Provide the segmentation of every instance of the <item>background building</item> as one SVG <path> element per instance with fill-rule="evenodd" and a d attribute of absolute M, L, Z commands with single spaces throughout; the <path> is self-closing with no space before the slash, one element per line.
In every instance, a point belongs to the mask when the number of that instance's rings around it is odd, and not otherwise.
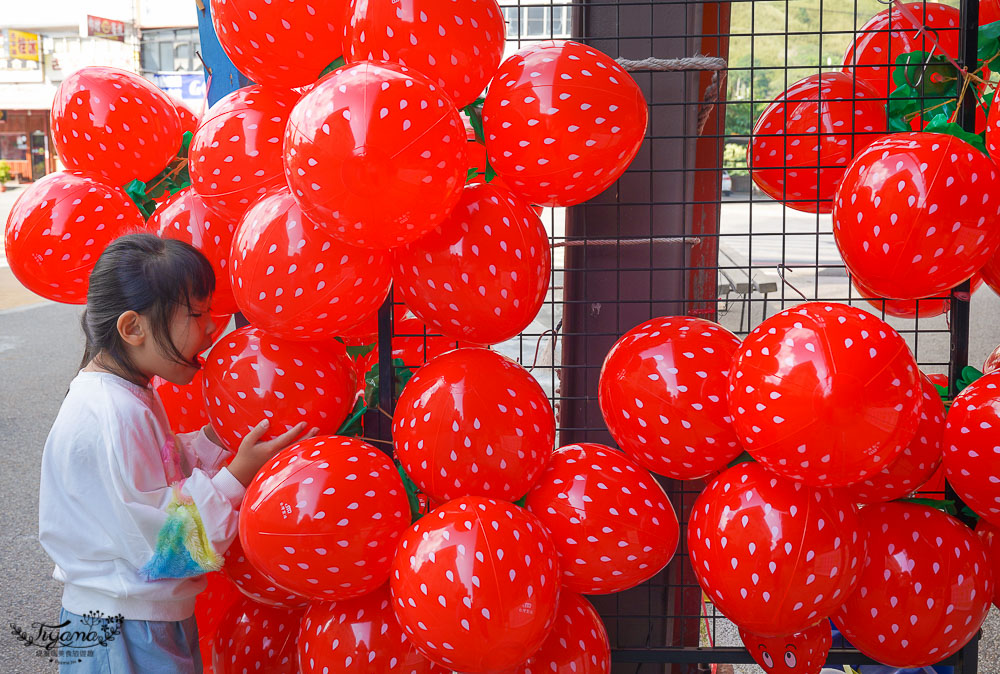
<path fill-rule="evenodd" d="M 157 0 L 46 0 L 42 3 L 7 3 L 0 17 L 0 159 L 9 163 L 16 178 L 22 181 L 35 180 L 58 167 L 50 135 L 49 112 L 57 88 L 66 77 L 80 68 L 95 65 L 115 67 L 142 74 L 173 96 L 184 101 L 196 112 L 200 111 L 204 95 L 204 77 L 195 52 L 198 48 L 197 11 L 194 3 Z"/>

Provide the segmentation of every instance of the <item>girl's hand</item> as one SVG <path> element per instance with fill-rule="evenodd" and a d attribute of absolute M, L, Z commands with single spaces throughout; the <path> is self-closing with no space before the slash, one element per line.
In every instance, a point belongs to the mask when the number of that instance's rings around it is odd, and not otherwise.
<path fill-rule="evenodd" d="M 269 427 L 269 421 L 265 419 L 259 423 L 244 437 L 233 460 L 227 468 L 244 486 L 248 486 L 261 467 L 282 450 L 295 442 L 313 437 L 319 433 L 319 428 L 313 428 L 304 434 L 306 422 L 300 422 L 284 433 L 268 441 L 261 442 L 260 438 L 266 433 Z"/>

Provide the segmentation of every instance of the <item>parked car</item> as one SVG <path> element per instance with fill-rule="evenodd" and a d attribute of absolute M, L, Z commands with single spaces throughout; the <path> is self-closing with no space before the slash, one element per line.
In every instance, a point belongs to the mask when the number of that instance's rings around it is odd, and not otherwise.
<path fill-rule="evenodd" d="M 731 177 L 727 171 L 722 171 L 722 177 L 721 188 L 724 196 L 730 196 L 732 192 L 732 181 Z"/>

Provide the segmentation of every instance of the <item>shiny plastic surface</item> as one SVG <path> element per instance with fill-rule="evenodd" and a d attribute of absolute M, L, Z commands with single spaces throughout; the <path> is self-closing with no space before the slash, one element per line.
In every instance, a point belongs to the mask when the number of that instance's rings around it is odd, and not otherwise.
<path fill-rule="evenodd" d="M 323 70 L 342 54 L 344 22 L 349 0 L 325 0 L 321 2 L 297 2 L 293 0 L 211 0 L 212 23 L 223 49 L 235 66 L 252 81 L 273 86 L 296 87 L 307 85 L 315 81 Z"/>
<path fill-rule="evenodd" d="M 943 449 L 942 441 L 945 425 L 945 408 L 938 392 L 928 377 L 921 375 L 921 401 L 920 418 L 916 433 L 901 453 L 878 473 L 850 486 L 849 491 L 858 503 L 880 503 L 906 497 L 928 482 L 941 465 Z"/>
<path fill-rule="evenodd" d="M 997 251 L 987 262 L 979 272 L 983 280 L 994 292 L 1000 295 L 1000 251 Z"/>
<path fill-rule="evenodd" d="M 291 611 L 280 608 L 266 606 L 241 598 L 226 613 L 219 625 L 212 649 L 212 674 L 243 674 L 247 672 L 266 672 L 270 674 L 298 674 L 296 655 L 296 642 L 302 610 Z"/>
<path fill-rule="evenodd" d="M 172 97 L 171 101 L 173 104 L 180 120 L 182 134 L 189 131 L 194 134 L 200 125 L 201 121 L 200 115 L 196 113 L 184 102 Z"/>
<path fill-rule="evenodd" d="M 611 670 L 610 644 L 603 620 L 587 599 L 564 588 L 560 593 L 559 608 L 554 627 L 540 649 L 519 666 L 503 674 L 609 674 Z"/>
<path fill-rule="evenodd" d="M 427 657 L 454 670 L 472 673 L 515 667 L 540 648 L 552 628 L 558 608 L 559 576 L 558 557 L 548 534 L 534 515 L 510 503 L 475 497 L 461 497 L 443 505 L 419 520 L 404 534 L 391 569 L 390 583 L 394 610 L 410 641 Z"/>
<path fill-rule="evenodd" d="M 441 667 L 422 656 L 407 639 L 393 611 L 388 582 L 377 589 L 357 598 L 334 602 L 313 602 L 303 616 L 298 637 L 298 660 L 301 674 L 328 674 L 333 671 L 342 674 L 450 674 L 450 670 Z"/>
<path fill-rule="evenodd" d="M 309 598 L 290 591 L 277 585 L 254 566 L 244 553 L 239 537 L 237 536 L 226 551 L 224 558 L 223 572 L 234 585 L 238 592 L 249 599 L 264 605 L 283 608 L 290 610 L 304 608 L 310 602 Z"/>
<path fill-rule="evenodd" d="M 392 279 L 389 256 L 380 251 L 356 248 L 331 237 L 326 231 L 304 216 L 287 188 L 282 188 L 255 203 L 243 218 L 233 243 L 231 261 L 232 284 L 239 307 L 250 322 L 266 332 L 285 339 L 308 340 L 327 340 L 357 327 L 375 314 L 387 295 Z"/>
<path fill-rule="evenodd" d="M 238 310 L 230 283 L 228 264 L 231 245 L 237 223 L 210 210 L 207 204 L 192 187 L 187 187 L 173 195 L 153 213 L 148 222 L 149 229 L 163 238 L 170 238 L 184 241 L 198 248 L 211 262 L 216 278 L 216 287 L 212 297 L 212 312 L 222 314 L 232 314 Z"/>
<path fill-rule="evenodd" d="M 229 219 L 232 225 L 237 225 L 249 207 L 269 189 L 284 185 L 281 163 L 283 154 L 282 142 L 288 118 L 299 97 L 298 93 L 281 88 L 253 85 L 234 91 L 217 102 L 208 112 L 189 149 L 189 170 L 193 187 L 211 208 Z"/>
<path fill-rule="evenodd" d="M 96 175 L 75 171 L 63 171 L 47 175 L 23 189 L 8 215 L 5 231 L 4 250 L 9 267 L 19 282 L 34 293 L 51 300 L 72 304 L 85 304 L 90 274 L 100 255 L 110 242 L 123 234 L 144 230 L 146 226 L 143 216 L 123 190 L 102 182 Z"/>
<path fill-rule="evenodd" d="M 983 373 L 989 373 L 994 371 L 1000 369 L 1000 345 L 998 345 L 989 355 L 984 362 L 983 367 Z"/>
<path fill-rule="evenodd" d="M 388 456 L 358 438 L 322 436 L 299 442 L 282 451 L 259 471 L 246 491 L 240 515 L 239 535 L 246 557 L 260 572 L 283 588 L 308 597 L 326 600 L 350 599 L 374 590 L 387 581 L 397 542 L 412 518 L 403 484 L 395 465 Z"/>
<path fill-rule="evenodd" d="M 798 633 L 773 637 L 763 637 L 751 633 L 743 629 L 739 630 L 741 639 L 753 658 L 764 670 L 767 674 L 820 674 L 826 661 L 832 642 L 832 632 L 829 620 L 822 620 L 813 627 Z"/>
<path fill-rule="evenodd" d="M 235 451 L 245 434 L 264 418 L 270 419 L 270 427 L 263 439 L 276 437 L 301 421 L 307 421 L 307 428 L 316 427 L 321 434 L 334 434 L 352 408 L 356 386 L 352 364 L 343 345 L 336 341 L 305 343 L 273 338 L 250 325 L 230 333 L 213 347 L 206 360 L 203 391 L 210 422 L 226 446 Z"/>
<path fill-rule="evenodd" d="M 876 14 L 857 30 L 857 37 L 847 50 L 844 60 L 844 73 L 867 82 L 876 89 L 880 97 L 887 97 L 896 87 L 892 80 L 892 73 L 887 64 L 894 64 L 899 55 L 910 52 L 933 52 L 937 56 L 943 51 L 953 59 L 958 59 L 960 14 L 958 8 L 936 3 L 910 2 L 903 5 L 909 12 L 909 17 L 903 15 L 897 7 L 892 7 Z M 934 31 L 934 37 L 924 35 L 921 31 L 924 25 Z M 936 39 L 940 46 L 933 45 Z"/>
<path fill-rule="evenodd" d="M 647 580 L 658 572 L 672 559 L 679 540 L 679 523 L 673 508 L 662 487 L 650 473 L 619 451 L 598 444 L 584 443 L 560 448 L 554 452 L 535 486 L 528 493 L 525 507 L 543 523 L 551 535 L 560 557 L 563 584 L 568 590 L 585 594 L 605 594 L 623 591 Z"/>
<path fill-rule="evenodd" d="M 945 291 L 937 296 L 915 300 L 888 300 L 879 298 L 877 294 L 871 291 L 855 280 L 854 287 L 858 294 L 865 298 L 876 310 L 883 311 L 888 315 L 900 318 L 932 318 L 950 312 L 951 300 L 951 291 Z M 983 284 L 984 280 L 982 273 L 977 273 L 972 276 L 970 286 L 971 294 L 976 292 Z"/>
<path fill-rule="evenodd" d="M 816 486 L 843 486 L 873 476 L 899 454 L 917 431 L 920 407 L 920 376 L 913 356 L 903 338 L 885 322 L 866 312 L 846 305 L 811 302 L 781 312 L 764 321 L 748 335 L 738 353 L 730 375 L 730 408 L 743 446 L 759 461 L 775 473 Z"/>
<path fill-rule="evenodd" d="M 147 80 L 134 73 L 102 66 L 88 66 L 75 71 L 64 79 L 57 90 L 51 108 L 52 135 L 59 158 L 67 169 L 83 170 L 97 175 L 110 185 L 123 186 L 134 179 L 148 181 L 157 175 L 175 156 L 182 143 L 181 120 L 170 98 Z"/>
<path fill-rule="evenodd" d="M 176 433 L 184 433 L 197 431 L 209 423 L 202 390 L 203 370 L 198 370 L 189 384 L 185 385 L 176 385 L 157 376 L 152 377 L 151 382 L 162 402 L 172 429 Z"/>
<path fill-rule="evenodd" d="M 717 608 L 738 626 L 761 636 L 779 636 L 802 631 L 831 614 L 856 589 L 866 550 L 855 505 L 829 489 L 808 487 L 775 476 L 757 463 L 743 463 L 728 469 L 709 484 L 694 503 L 687 529 L 687 544 L 696 577 Z"/>
<path fill-rule="evenodd" d="M 970 278 L 986 264 L 1000 245 L 1000 229 L 995 224 L 1000 208 L 997 169 L 989 157 L 956 137 L 932 133 L 898 133 L 874 143 L 857 156 L 848 168 L 836 196 L 832 214 L 834 239 L 848 269 L 866 289 L 880 296 L 895 299 L 914 299 L 942 294 Z"/>
<path fill-rule="evenodd" d="M 363 247 L 386 249 L 412 241 L 444 220 L 458 201 L 466 176 L 466 134 L 460 115 L 448 96 L 418 72 L 396 64 L 363 62 L 336 69 L 300 100 L 291 115 L 284 141 L 284 167 L 286 180 L 302 210 L 319 225 L 346 243 Z"/>
<path fill-rule="evenodd" d="M 352 0 L 348 14 L 344 50 L 347 63 L 363 61 L 387 61 L 407 66 L 421 73 L 445 92 L 457 107 L 468 105 L 478 98 L 500 65 L 504 49 L 505 22 L 497 0 L 466 0 L 460 3 L 437 0 L 396 0 L 391 3 Z"/>
<path fill-rule="evenodd" d="M 894 502 L 863 508 L 861 516 L 863 534 L 867 539 L 867 554 L 858 590 L 831 616 L 835 625 L 851 643 L 863 653 L 886 665 L 898 667 L 920 667 L 932 665 L 957 652 L 976 634 L 987 615 L 995 586 L 985 548 L 973 531 L 942 511 L 913 503 Z"/>
<path fill-rule="evenodd" d="M 637 153 L 645 135 L 648 115 L 647 104 L 637 84 L 613 59 L 596 49 L 571 41 L 545 41 L 518 51 L 500 65 L 484 103 L 483 118 L 489 161 L 508 186 L 534 204 L 553 206 L 570 206 L 586 201 L 611 185 L 627 168 Z"/>
<path fill-rule="evenodd" d="M 980 519 L 975 528 L 976 532 L 983 544 L 987 552 L 994 581 L 994 593 L 992 599 L 993 605 L 1000 609 L 1000 527 L 997 526 L 984 519 Z"/>
<path fill-rule="evenodd" d="M 221 621 L 230 608 L 242 597 L 231 581 L 221 572 L 216 571 L 205 575 L 207 583 L 206 588 L 197 595 L 195 606 L 195 615 L 198 633 L 198 640 L 203 670 L 210 672 L 213 644 Z"/>
<path fill-rule="evenodd" d="M 877 100 L 878 92 L 863 81 L 845 73 L 830 72 L 801 79 L 776 98 L 757 118 L 747 156 L 753 180 L 761 190 L 790 208 L 805 212 L 830 213 L 832 201 L 845 169 L 855 155 L 870 144 L 887 133 L 885 102 Z"/>
<path fill-rule="evenodd" d="M 550 244 L 542 222 L 528 204 L 506 189 L 489 184 L 466 185 L 456 208 L 444 222 L 412 243 L 395 251 L 394 280 L 401 297 L 416 316 L 437 332 L 474 344 L 496 344 L 519 335 L 538 314 L 549 286 L 551 271 Z"/>
<path fill-rule="evenodd" d="M 997 454 L 993 449 L 997 444 L 997 430 L 1000 426 L 1000 372 L 994 371 L 978 379 L 963 390 L 954 400 L 947 415 L 943 441 L 945 475 L 959 497 L 976 513 L 996 525 L 1000 525 L 1000 465 L 995 458 Z"/>
<path fill-rule="evenodd" d="M 555 419 L 548 398 L 536 380 L 517 363 L 495 352 L 476 348 L 462 348 L 438 356 L 418 370 L 400 395 L 393 418 L 393 439 L 396 456 L 406 472 L 423 492 L 440 501 L 471 495 L 514 501 L 524 496 L 543 470 L 555 440 Z"/>
<path fill-rule="evenodd" d="M 723 468 L 743 451 L 733 427 L 727 402 L 728 374 L 741 340 L 718 324 L 691 317 L 659 317 L 643 323 L 624 334 L 610 350 L 601 369 L 598 392 L 602 415 L 614 439 L 623 450 L 647 469 L 675 479 L 688 479 L 704 477 Z"/>

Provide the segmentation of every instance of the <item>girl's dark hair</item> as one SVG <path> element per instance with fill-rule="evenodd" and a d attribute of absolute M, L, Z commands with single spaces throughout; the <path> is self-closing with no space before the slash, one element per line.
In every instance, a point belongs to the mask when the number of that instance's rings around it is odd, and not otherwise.
<path fill-rule="evenodd" d="M 203 301 L 211 296 L 215 288 L 215 274 L 208 259 L 196 248 L 182 241 L 161 238 L 151 233 L 139 233 L 122 236 L 113 241 L 103 252 L 90 275 L 86 308 L 81 319 L 81 324 L 86 337 L 86 347 L 81 368 L 102 352 L 102 365 L 127 379 L 141 381 L 146 377 L 133 365 L 117 328 L 119 315 L 131 309 L 149 319 L 155 341 L 164 356 L 184 365 L 189 362 L 179 351 L 170 338 L 170 322 L 177 307 L 190 308 L 192 301 Z"/>

